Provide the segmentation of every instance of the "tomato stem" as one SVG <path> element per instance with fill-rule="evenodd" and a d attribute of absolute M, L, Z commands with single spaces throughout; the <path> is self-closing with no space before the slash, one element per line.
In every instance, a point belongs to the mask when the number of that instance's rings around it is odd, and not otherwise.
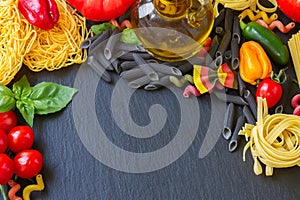
<path fill-rule="evenodd" d="M 285 68 L 280 70 L 278 74 L 274 73 L 274 71 L 271 72 L 271 79 L 280 84 L 282 84 L 286 81 L 287 77 L 286 73 L 284 72 L 288 69 L 287 67 Z M 283 80 L 282 78 L 283 76 Z"/>
<path fill-rule="evenodd" d="M 6 196 L 4 185 L 0 185 L 1 192 L 2 194 L 3 200 L 9 200 L 7 198 L 7 194 Z"/>

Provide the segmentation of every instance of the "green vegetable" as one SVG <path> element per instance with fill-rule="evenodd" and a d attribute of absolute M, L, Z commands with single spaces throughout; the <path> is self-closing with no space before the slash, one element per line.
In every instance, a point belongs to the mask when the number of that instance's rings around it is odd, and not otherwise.
<path fill-rule="evenodd" d="M 289 52 L 287 47 L 277 35 L 272 31 L 255 22 L 250 22 L 246 24 L 242 21 L 240 21 L 240 26 L 243 31 L 242 33 L 246 40 L 252 40 L 258 42 L 264 49 L 272 61 L 276 64 L 280 65 L 284 65 L 288 63 L 289 59 Z"/>
<path fill-rule="evenodd" d="M 131 44 L 142 45 L 141 41 L 138 38 L 133 29 L 127 28 L 126 28 L 119 34 L 121 34 L 120 41 L 124 43 Z M 105 23 L 98 24 L 91 26 L 91 29 L 93 33 L 97 35 L 100 34 L 101 34 L 108 29 L 110 29 L 114 30 L 116 27 L 113 25 L 107 22 L 103 22 Z"/>
<path fill-rule="evenodd" d="M 97 35 L 100 34 L 101 34 L 108 29 L 110 29 L 114 30 L 116 27 L 110 23 L 106 22 L 103 23 L 94 25 L 91 26 L 91 28 L 92 32 Z"/>
<path fill-rule="evenodd" d="M 20 80 L 13 84 L 12 90 L 5 86 L 0 84 L 0 112 L 5 112 L 17 107 L 20 112 L 27 123 L 31 126 L 33 125 L 34 114 L 47 114 L 56 112 L 67 106 L 67 105 L 72 99 L 72 98 L 77 91 L 77 89 L 50 82 L 43 82 L 31 87 L 25 75 L 20 79 Z"/>
<path fill-rule="evenodd" d="M 124 43 L 131 44 L 142 45 L 141 41 L 138 38 L 133 29 L 131 29 L 127 28 L 123 30 L 122 33 L 121 38 L 120 36 L 120 41 Z"/>

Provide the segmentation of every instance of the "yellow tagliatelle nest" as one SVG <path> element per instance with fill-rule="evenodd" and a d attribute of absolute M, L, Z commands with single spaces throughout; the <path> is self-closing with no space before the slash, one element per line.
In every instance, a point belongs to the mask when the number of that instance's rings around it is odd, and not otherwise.
<path fill-rule="evenodd" d="M 9 83 L 20 69 L 23 64 L 27 65 L 32 71 L 39 71 L 45 69 L 49 70 L 49 71 L 62 68 L 77 63 L 83 63 L 87 56 L 86 50 L 80 49 L 80 44 L 87 36 L 86 20 L 75 12 L 64 0 L 56 0 L 60 14 L 59 20 L 53 29 L 48 31 L 37 28 L 31 25 L 20 13 L 17 6 L 17 0 L 0 0 L 0 46 L 0 58 L 1 62 L 0 69 L 0 83 L 5 85 Z"/>
<path fill-rule="evenodd" d="M 277 114 L 269 115 L 268 112 L 266 100 L 260 98 L 258 101 L 258 117 L 256 126 L 248 124 L 240 131 L 239 135 L 245 135 L 246 139 L 248 142 L 244 148 L 244 154 L 243 158 L 245 161 L 245 155 L 246 151 L 250 148 L 254 162 L 254 171 L 256 175 L 262 174 L 262 168 L 260 162 L 266 165 L 266 170 L 265 172 L 267 176 L 271 176 L 273 173 L 273 168 L 283 168 L 292 167 L 300 164 L 300 148 L 299 144 L 300 140 L 300 117 L 295 115 L 287 114 Z"/>
<path fill-rule="evenodd" d="M 219 3 L 223 5 L 226 8 L 230 8 L 234 10 L 240 10 L 238 11 L 244 10 L 248 8 L 252 10 L 253 11 L 257 11 L 257 8 L 262 11 L 266 12 L 271 13 L 276 11 L 278 6 L 276 0 L 267 0 L 274 6 L 272 7 L 266 7 L 262 5 L 261 5 L 259 0 L 215 0 L 214 9 L 215 16 L 216 15 L 218 15 L 218 5 Z"/>

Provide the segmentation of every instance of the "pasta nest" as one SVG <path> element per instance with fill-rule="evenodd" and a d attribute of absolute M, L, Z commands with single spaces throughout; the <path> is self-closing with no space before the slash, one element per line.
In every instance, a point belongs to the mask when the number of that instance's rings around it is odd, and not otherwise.
<path fill-rule="evenodd" d="M 45 69 L 50 71 L 75 64 L 84 62 L 87 56 L 87 51 L 80 49 L 80 44 L 88 36 L 85 18 L 79 15 L 63 0 L 56 0 L 60 15 L 60 17 L 57 23 L 53 29 L 46 31 L 33 26 L 25 19 L 19 11 L 17 5 L 18 0 L 2 0 L 0 3 L 0 47 L 1 45 L 0 54 L 1 65 L 0 68 L 0 83 L 5 85 L 9 83 L 24 64 L 31 70 L 36 72 Z"/>
<path fill-rule="evenodd" d="M 254 171 L 256 175 L 262 174 L 262 168 L 260 162 L 266 165 L 266 170 L 265 172 L 267 176 L 271 176 L 273 173 L 273 168 L 283 168 L 292 167 L 300 164 L 300 148 L 299 144 L 300 138 L 300 117 L 295 115 L 287 114 L 275 114 L 271 115 L 267 113 L 269 109 L 262 109 L 267 108 L 267 104 L 265 99 L 260 99 L 258 102 L 258 117 L 256 126 L 250 124 L 246 124 L 239 134 L 245 136 L 248 142 L 244 148 L 243 159 L 245 162 L 245 157 L 246 151 L 250 148 L 252 156 L 254 160 Z"/>

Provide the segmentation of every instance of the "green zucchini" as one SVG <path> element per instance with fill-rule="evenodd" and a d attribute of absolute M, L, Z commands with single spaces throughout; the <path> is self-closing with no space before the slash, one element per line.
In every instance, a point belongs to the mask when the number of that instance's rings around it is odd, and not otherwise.
<path fill-rule="evenodd" d="M 277 35 L 272 31 L 265 27 L 255 22 L 250 22 L 246 24 L 242 21 L 240 21 L 240 26 L 242 30 L 243 35 L 246 40 L 252 40 L 258 42 L 264 49 L 267 54 L 274 63 L 280 65 L 284 65 L 288 63 L 290 56 L 289 57 L 289 52 L 287 47 L 283 42 L 278 35 Z"/>

